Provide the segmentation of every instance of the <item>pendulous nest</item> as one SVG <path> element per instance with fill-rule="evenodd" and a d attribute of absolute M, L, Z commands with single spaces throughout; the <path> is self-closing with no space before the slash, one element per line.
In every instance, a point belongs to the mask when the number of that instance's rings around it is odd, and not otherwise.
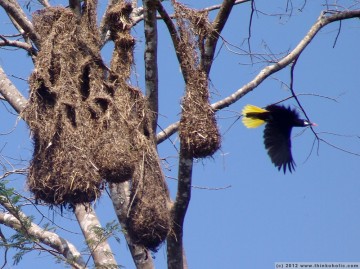
<path fill-rule="evenodd" d="M 221 138 L 216 121 L 215 114 L 210 105 L 208 99 L 208 93 L 206 76 L 202 72 L 198 71 L 191 75 L 191 80 L 193 83 L 187 85 L 185 97 L 183 98 L 182 105 L 182 113 L 180 121 L 179 133 L 180 141 L 186 151 L 187 155 L 196 158 L 202 158 L 213 155 L 219 148 L 221 144 Z"/>
<path fill-rule="evenodd" d="M 154 139 L 154 132 L 151 126 L 147 101 L 143 96 L 139 90 L 127 84 L 129 79 L 133 62 L 133 52 L 135 43 L 134 38 L 130 35 L 131 23 L 129 17 L 131 10 L 131 4 L 120 2 L 107 10 L 107 23 L 111 32 L 111 37 L 114 42 L 115 46 L 111 63 L 111 69 L 113 72 L 110 76 L 110 80 L 122 90 L 114 93 L 114 99 L 122 101 L 121 114 L 126 117 L 132 148 L 132 153 L 136 160 L 135 169 L 131 183 L 130 201 L 127 214 L 126 225 L 126 230 L 133 243 L 140 245 L 155 251 L 158 247 L 166 238 L 170 229 L 170 212 L 168 208 L 169 198 L 167 186 L 161 169 Z"/>
<path fill-rule="evenodd" d="M 122 105 L 114 100 L 114 94 L 116 86 L 106 81 L 106 68 L 101 59 L 100 52 L 100 40 L 96 25 L 96 1 L 88 1 L 83 11 L 84 15 L 79 19 L 68 9 L 58 7 L 48 8 L 34 14 L 33 19 L 34 28 L 40 36 L 41 47 L 36 60 L 34 72 L 30 75 L 30 98 L 29 103 L 23 114 L 28 123 L 34 139 L 34 152 L 28 179 L 29 188 L 34 193 L 36 198 L 55 205 L 61 205 L 92 202 L 99 197 L 104 179 L 111 182 L 119 182 L 130 179 L 134 170 L 135 160 L 132 155 L 128 126 L 123 124 L 126 120 L 119 109 Z"/>
<path fill-rule="evenodd" d="M 169 201 L 169 196 L 168 191 L 161 168 L 157 154 L 152 146 L 143 151 L 143 156 L 140 156 L 140 162 L 136 167 L 132 183 L 132 187 L 128 212 L 128 217 L 126 223 L 126 229 L 130 237 L 134 243 L 141 245 L 155 252 L 159 246 L 166 238 L 169 232 L 171 223 L 170 212 L 168 207 Z M 145 141 L 144 146 L 149 143 Z"/>
<path fill-rule="evenodd" d="M 181 143 L 188 157 L 201 158 L 211 156 L 221 147 L 221 136 L 217 126 L 215 114 L 210 105 L 209 100 L 208 77 L 199 60 L 199 54 L 203 55 L 204 51 L 204 42 L 211 32 L 211 25 L 208 20 L 208 13 L 204 11 L 200 12 L 194 10 L 174 1 L 175 16 L 180 35 L 178 52 L 182 61 L 182 68 L 186 81 L 186 86 L 185 95 L 182 101 L 182 112 L 179 129 L 179 135 Z"/>

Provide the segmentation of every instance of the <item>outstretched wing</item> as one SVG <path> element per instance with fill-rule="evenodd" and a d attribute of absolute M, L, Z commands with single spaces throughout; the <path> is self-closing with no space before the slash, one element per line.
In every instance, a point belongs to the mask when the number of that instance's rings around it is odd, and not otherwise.
<path fill-rule="evenodd" d="M 285 174 L 287 168 L 291 173 L 295 168 L 295 163 L 292 156 L 291 149 L 291 141 L 290 136 L 292 127 L 290 126 L 279 125 L 273 122 L 268 122 L 265 127 L 264 134 L 264 143 L 272 162 L 280 171 L 282 168 Z"/>

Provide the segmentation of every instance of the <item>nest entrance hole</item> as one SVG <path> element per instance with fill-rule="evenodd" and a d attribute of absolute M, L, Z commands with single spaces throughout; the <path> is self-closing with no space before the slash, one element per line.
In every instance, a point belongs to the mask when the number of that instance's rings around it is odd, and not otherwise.
<path fill-rule="evenodd" d="M 80 93 L 83 101 L 87 100 L 90 94 L 90 69 L 89 65 L 86 65 L 83 70 L 82 72 L 80 89 Z"/>
<path fill-rule="evenodd" d="M 50 90 L 45 84 L 42 80 L 39 87 L 37 90 L 37 93 L 42 103 L 43 104 L 47 107 L 54 107 L 56 103 L 57 99 L 57 97 L 56 93 L 50 91 Z"/>

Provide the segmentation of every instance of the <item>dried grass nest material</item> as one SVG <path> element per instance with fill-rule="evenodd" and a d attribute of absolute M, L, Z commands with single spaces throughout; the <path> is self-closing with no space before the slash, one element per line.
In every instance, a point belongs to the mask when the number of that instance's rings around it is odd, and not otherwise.
<path fill-rule="evenodd" d="M 131 179 L 135 168 L 135 157 L 131 149 L 128 139 L 121 137 L 121 129 L 115 129 L 118 133 L 115 132 L 113 133 L 108 132 L 108 133 L 99 136 L 99 141 L 96 146 L 93 150 L 93 156 L 94 162 L 99 170 L 100 175 L 104 178 L 109 182 L 117 183 L 126 181 Z"/>
<path fill-rule="evenodd" d="M 171 219 L 170 215 L 170 211 L 168 207 L 169 203 L 169 194 L 159 162 L 156 152 L 149 147 L 144 153 L 141 163 L 138 164 L 133 177 L 128 216 L 126 223 L 126 229 L 133 243 L 143 246 L 155 252 L 159 246 L 166 238 L 170 230 Z"/>
<path fill-rule="evenodd" d="M 65 133 L 61 136 L 56 135 L 51 145 L 42 143 L 45 142 L 34 137 L 35 146 L 34 153 L 29 170 L 28 181 L 29 190 L 34 193 L 37 200 L 42 200 L 50 204 L 57 205 L 61 205 L 81 203 L 85 201 L 93 201 L 99 197 L 102 189 L 103 188 L 101 178 L 97 170 L 87 158 L 81 144 L 77 141 L 77 137 L 70 133 Z M 66 139 L 62 138 L 66 135 Z"/>
<path fill-rule="evenodd" d="M 197 72 L 198 76 L 191 76 L 191 83 L 187 83 L 186 93 L 182 103 L 182 113 L 180 122 L 179 133 L 180 140 L 188 156 L 196 158 L 202 158 L 211 156 L 221 147 L 221 136 L 217 126 L 215 114 L 210 105 L 208 99 L 208 93 L 206 77 L 201 72 Z"/>
<path fill-rule="evenodd" d="M 61 205 L 92 202 L 99 197 L 105 179 L 112 182 L 117 182 L 130 179 L 134 169 L 134 161 L 131 155 L 131 147 L 127 125 L 121 125 L 126 120 L 119 109 L 123 105 L 114 100 L 115 85 L 106 84 L 106 70 L 101 60 L 99 46 L 99 34 L 95 27 L 90 27 L 88 23 L 80 22 L 70 10 L 63 8 L 56 7 L 46 9 L 34 15 L 34 27 L 40 36 L 41 47 L 36 60 L 34 72 L 30 75 L 30 100 L 23 114 L 29 126 L 34 138 L 34 152 L 29 171 L 28 181 L 29 189 L 34 193 L 36 198 L 55 205 Z"/>
<path fill-rule="evenodd" d="M 181 37 L 177 52 L 181 58 L 182 69 L 186 80 L 186 84 L 185 95 L 182 101 L 182 112 L 179 129 L 179 135 L 181 143 L 187 156 L 197 158 L 202 158 L 211 156 L 220 148 L 221 142 L 221 137 L 217 125 L 214 111 L 212 109 L 209 102 L 208 77 L 201 64 L 199 59 L 204 52 L 204 45 L 205 39 L 212 33 L 211 26 L 208 20 L 208 12 L 191 9 L 180 3 L 173 1 L 177 26 Z"/>

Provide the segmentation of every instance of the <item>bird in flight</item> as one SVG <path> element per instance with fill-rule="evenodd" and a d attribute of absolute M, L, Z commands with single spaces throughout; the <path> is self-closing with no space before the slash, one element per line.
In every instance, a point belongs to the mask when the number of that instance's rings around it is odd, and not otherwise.
<path fill-rule="evenodd" d="M 255 128 L 265 123 L 266 123 L 263 136 L 265 147 L 272 162 L 279 170 L 283 169 L 285 175 L 287 168 L 292 173 L 295 169 L 295 163 L 292 156 L 291 149 L 291 132 L 293 127 L 299 127 L 316 126 L 316 124 L 300 118 L 298 113 L 291 108 L 280 105 L 268 105 L 265 109 L 252 105 L 246 105 L 242 111 L 242 120 L 244 125 L 248 128 Z"/>

